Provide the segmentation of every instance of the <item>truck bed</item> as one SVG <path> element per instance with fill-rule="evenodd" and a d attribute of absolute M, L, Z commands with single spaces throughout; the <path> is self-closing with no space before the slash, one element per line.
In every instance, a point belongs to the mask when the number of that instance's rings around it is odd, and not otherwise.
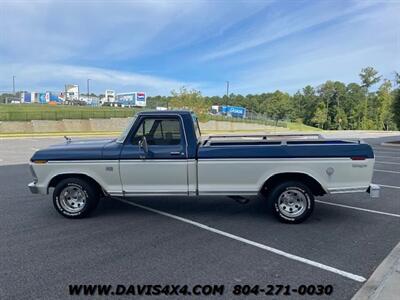
<path fill-rule="evenodd" d="M 316 134 L 304 135 L 292 134 L 290 135 L 236 135 L 210 136 L 201 141 L 198 153 L 198 158 L 290 158 L 336 158 L 340 157 L 358 159 L 375 158 L 371 147 L 359 140 L 349 140 L 325 139 L 320 135 Z"/>

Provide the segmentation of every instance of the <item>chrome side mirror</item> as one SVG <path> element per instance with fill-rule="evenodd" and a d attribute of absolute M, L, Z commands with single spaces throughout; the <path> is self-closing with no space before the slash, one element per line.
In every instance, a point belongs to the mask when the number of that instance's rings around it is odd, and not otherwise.
<path fill-rule="evenodd" d="M 140 139 L 138 144 L 140 149 L 142 149 L 147 155 L 148 151 L 148 146 L 147 141 L 145 136 L 143 136 L 141 140 Z"/>

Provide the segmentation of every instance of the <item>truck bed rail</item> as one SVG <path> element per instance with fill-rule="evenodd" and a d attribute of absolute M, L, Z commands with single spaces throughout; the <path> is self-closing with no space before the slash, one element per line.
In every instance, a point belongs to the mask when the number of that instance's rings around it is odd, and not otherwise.
<path fill-rule="evenodd" d="M 256 135 L 248 134 L 240 134 L 236 135 L 234 134 L 232 135 L 212 135 L 205 137 L 202 141 L 202 146 L 224 145 L 243 144 L 273 144 L 277 145 L 282 144 L 282 145 L 289 144 L 319 144 L 334 143 L 338 144 L 355 143 L 361 143 L 361 141 L 357 139 L 355 140 L 348 139 L 344 140 L 340 139 L 328 139 L 324 138 L 321 134 L 254 134 Z"/>

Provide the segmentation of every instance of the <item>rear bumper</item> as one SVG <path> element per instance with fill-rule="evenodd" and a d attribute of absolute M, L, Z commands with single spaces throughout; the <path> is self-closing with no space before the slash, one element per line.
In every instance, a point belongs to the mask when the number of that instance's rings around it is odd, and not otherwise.
<path fill-rule="evenodd" d="M 368 187 L 367 191 L 370 195 L 371 198 L 379 198 L 380 196 L 380 186 L 376 184 L 370 184 L 369 189 Z"/>
<path fill-rule="evenodd" d="M 371 198 L 379 198 L 380 194 L 380 186 L 375 184 L 371 184 L 368 186 L 352 187 L 336 188 L 328 189 L 329 193 L 332 194 L 352 193 L 358 193 L 365 192 L 369 193 Z"/>

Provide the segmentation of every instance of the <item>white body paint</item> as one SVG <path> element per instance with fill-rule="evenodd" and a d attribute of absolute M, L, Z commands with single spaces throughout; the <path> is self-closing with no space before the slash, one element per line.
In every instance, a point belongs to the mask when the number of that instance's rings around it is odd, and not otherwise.
<path fill-rule="evenodd" d="M 42 164 L 30 163 L 38 180 L 34 185 L 39 193 L 46 194 L 51 180 L 59 174 L 80 174 L 88 176 L 95 180 L 108 194 L 118 196 L 151 195 L 216 195 L 257 195 L 263 185 L 271 176 L 284 173 L 296 173 L 305 174 L 315 179 L 327 193 L 364 192 L 370 187 L 375 159 L 355 160 L 348 158 L 292 158 L 288 159 L 212 159 L 186 160 L 182 159 L 146 160 L 120 160 L 70 161 L 52 161 Z M 333 173 L 329 175 L 328 169 L 333 169 Z"/>

